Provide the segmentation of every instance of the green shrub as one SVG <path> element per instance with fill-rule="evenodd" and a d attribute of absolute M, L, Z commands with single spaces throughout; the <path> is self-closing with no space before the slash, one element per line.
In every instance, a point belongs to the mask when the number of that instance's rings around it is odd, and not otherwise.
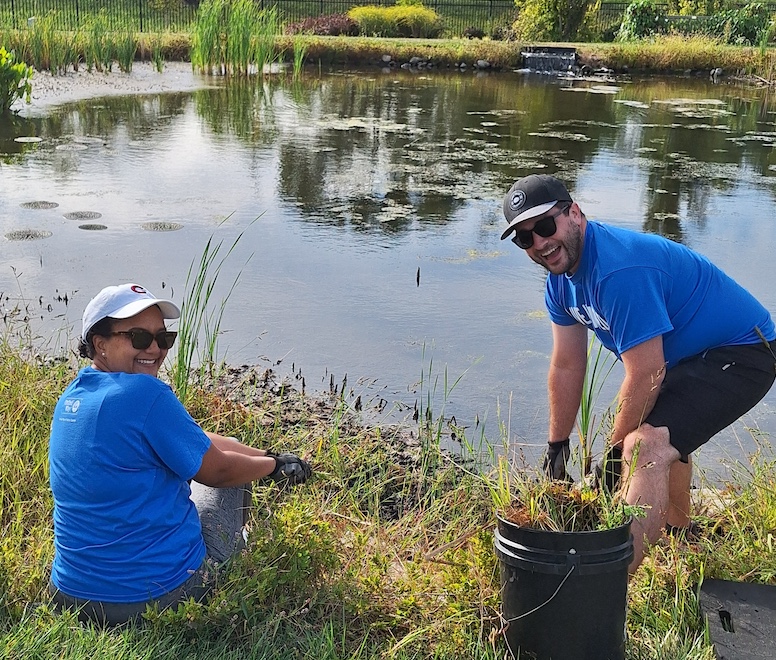
<path fill-rule="evenodd" d="M 751 3 L 746 6 L 727 10 L 710 17 L 710 24 L 711 34 L 721 38 L 727 43 L 739 45 L 754 45 L 759 44 L 769 28 L 770 20 L 770 15 L 766 7 L 760 3 Z"/>
<path fill-rule="evenodd" d="M 710 16 L 720 11 L 726 6 L 732 4 L 727 0 L 668 0 L 667 5 L 667 14 L 672 15 L 691 16 L 706 15 Z"/>
<path fill-rule="evenodd" d="M 419 5 L 399 5 L 387 8 L 389 15 L 395 25 L 398 37 L 425 38 L 435 38 L 442 32 L 442 24 L 439 15 L 434 11 Z"/>
<path fill-rule="evenodd" d="M 382 7 L 369 5 L 353 7 L 346 15 L 358 24 L 360 33 L 365 36 L 427 38 L 435 38 L 441 34 L 443 27 L 440 16 L 434 11 L 425 7 L 421 4 L 404 4 L 388 7 Z"/>
<path fill-rule="evenodd" d="M 626 8 L 617 37 L 617 41 L 626 41 L 648 37 L 663 32 L 665 24 L 665 17 L 664 10 L 656 5 L 655 0 L 635 0 Z"/>
<path fill-rule="evenodd" d="M 718 12 L 711 15 L 688 15 L 682 14 L 669 20 L 662 9 L 655 4 L 654 0 L 635 0 L 626 9 L 617 39 L 623 41 L 650 37 L 656 34 L 667 32 L 683 35 L 698 35 L 712 37 L 726 43 L 737 45 L 758 45 L 767 34 L 770 23 L 770 14 L 762 3 L 751 3 L 745 6 Z M 698 8 L 713 8 L 714 4 L 710 2 L 704 4 L 696 3 Z M 684 4 L 680 9 L 684 10 L 689 4 Z"/>
<path fill-rule="evenodd" d="M 350 9 L 347 14 L 348 18 L 356 22 L 362 35 L 369 36 L 387 36 L 391 29 L 387 14 L 384 8 L 376 6 L 358 6 Z"/>
<path fill-rule="evenodd" d="M 517 20 L 514 22 L 512 27 L 517 38 L 527 40 L 550 41 L 555 38 L 555 27 L 551 10 L 549 6 L 541 1 L 527 0 L 520 10 Z"/>
<path fill-rule="evenodd" d="M 33 69 L 22 62 L 15 63 L 15 56 L 13 52 L 8 52 L 4 47 L 0 47 L 0 114 L 6 114 L 14 103 L 21 98 L 30 103 L 31 87 L 30 80 L 33 74 Z"/>

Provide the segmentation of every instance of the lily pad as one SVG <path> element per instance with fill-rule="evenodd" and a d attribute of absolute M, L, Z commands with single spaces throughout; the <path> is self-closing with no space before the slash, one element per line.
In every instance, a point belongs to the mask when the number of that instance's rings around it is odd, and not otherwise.
<path fill-rule="evenodd" d="M 98 212 L 90 211 L 75 211 L 73 212 L 65 213 L 64 216 L 66 219 L 73 220 L 92 220 L 101 218 L 102 214 Z"/>
<path fill-rule="evenodd" d="M 35 143 L 42 142 L 42 138 L 35 136 L 19 136 L 14 139 L 15 142 L 20 143 Z"/>
<path fill-rule="evenodd" d="M 485 252 L 473 249 L 468 249 L 464 257 L 451 257 L 442 259 L 443 262 L 454 264 L 467 264 L 477 260 L 498 258 L 504 255 L 505 253 L 497 250 L 493 251 Z"/>
<path fill-rule="evenodd" d="M 94 136 L 76 136 L 72 138 L 73 142 L 84 145 L 104 145 L 106 142 L 106 140 L 102 138 Z"/>
<path fill-rule="evenodd" d="M 14 241 L 26 241 L 42 239 L 52 236 L 52 232 L 46 230 L 26 229 L 22 229 L 9 232 L 4 235 L 6 239 Z"/>
<path fill-rule="evenodd" d="M 36 210 L 51 209 L 58 207 L 59 203 L 40 200 L 38 201 L 26 202 L 19 205 L 23 208 Z"/>
<path fill-rule="evenodd" d="M 151 231 L 164 232 L 180 230 L 183 226 L 182 224 L 175 222 L 165 222 L 156 221 L 152 222 L 147 222 L 142 224 L 141 227 L 146 230 Z"/>
<path fill-rule="evenodd" d="M 106 230 L 108 226 L 101 224 L 82 224 L 84 225 L 79 225 L 78 229 L 93 231 Z"/>
<path fill-rule="evenodd" d="M 82 151 L 88 149 L 87 145 L 75 143 L 68 143 L 66 144 L 61 144 L 56 146 L 55 149 L 60 151 L 73 152 Z"/>
<path fill-rule="evenodd" d="M 646 103 L 640 101 L 621 99 L 616 99 L 612 102 L 631 107 L 641 109 L 649 109 L 650 105 Z"/>
<path fill-rule="evenodd" d="M 592 139 L 584 134 L 566 132 L 552 131 L 547 132 L 531 132 L 527 134 L 532 136 L 580 142 L 586 142 Z"/>

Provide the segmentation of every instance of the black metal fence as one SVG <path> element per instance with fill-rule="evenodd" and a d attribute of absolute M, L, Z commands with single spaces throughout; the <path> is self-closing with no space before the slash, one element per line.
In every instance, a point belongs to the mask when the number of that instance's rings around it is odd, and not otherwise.
<path fill-rule="evenodd" d="M 612 3 L 602 4 L 597 12 L 591 16 L 588 16 L 588 27 L 598 35 L 614 34 L 619 28 L 625 11 L 630 2 L 622 2 L 620 3 Z"/>
<path fill-rule="evenodd" d="M 109 29 L 133 29 L 141 32 L 188 31 L 196 17 L 196 0 L 85 0 L 0 0 L 0 28 L 23 29 L 32 18 L 52 14 L 55 29 L 72 30 L 83 24 L 87 17 L 104 11 L 105 21 Z M 460 36 L 469 27 L 481 29 L 487 34 L 497 27 L 507 27 L 513 22 L 516 14 L 514 0 L 426 0 L 425 6 L 434 10 L 442 16 L 449 31 Z M 275 7 L 284 23 L 297 22 L 305 18 L 346 12 L 354 6 L 365 4 L 394 5 L 396 0 L 366 0 L 362 3 L 355 0 L 256 0 L 262 8 Z"/>
<path fill-rule="evenodd" d="M 129 29 L 142 32 L 189 31 L 195 19 L 198 0 L 0 0 L 0 28 L 23 29 L 34 18 L 52 14 L 55 29 L 73 30 L 82 25 L 89 16 L 103 12 L 108 29 L 118 30 Z M 481 29 L 486 35 L 498 28 L 508 28 L 514 21 L 517 14 L 514 0 L 426 0 L 425 6 L 434 10 L 443 18 L 450 34 L 461 35 L 469 28 Z M 284 23 L 292 23 L 305 18 L 346 12 L 354 6 L 365 4 L 394 5 L 396 0 L 260 0 L 256 0 L 262 8 L 275 7 Z M 629 2 L 604 3 L 589 20 L 589 24 L 599 35 L 617 31 Z M 776 12 L 776 3 L 765 3 L 769 11 Z"/>

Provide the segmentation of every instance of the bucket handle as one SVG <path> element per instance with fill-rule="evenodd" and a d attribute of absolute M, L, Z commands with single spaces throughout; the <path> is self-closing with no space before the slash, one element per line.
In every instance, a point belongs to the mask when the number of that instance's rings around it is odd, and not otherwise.
<path fill-rule="evenodd" d="M 527 612 L 505 620 L 507 624 L 528 616 L 536 612 L 551 602 L 558 594 L 565 583 L 576 568 L 576 564 L 571 564 L 568 571 L 552 595 L 545 601 Z"/>

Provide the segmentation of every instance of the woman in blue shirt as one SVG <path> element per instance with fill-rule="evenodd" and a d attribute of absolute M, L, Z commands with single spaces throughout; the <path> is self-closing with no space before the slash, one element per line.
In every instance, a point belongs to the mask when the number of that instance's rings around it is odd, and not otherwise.
<path fill-rule="evenodd" d="M 55 407 L 50 440 L 50 482 L 54 498 L 55 555 L 49 587 L 55 606 L 77 608 L 81 619 L 112 625 L 138 619 L 149 605 L 164 609 L 191 598 L 204 599 L 212 586 L 216 566 L 243 547 L 243 527 L 250 493 L 245 484 L 266 477 L 295 484 L 302 483 L 312 474 L 309 463 L 292 454 L 277 455 L 239 443 L 236 439 L 202 431 L 167 385 L 156 376 L 177 334 L 166 329 L 165 320 L 179 318 L 179 308 L 169 300 L 158 299 L 138 284 L 105 287 L 84 310 L 80 353 L 93 361 L 68 386 Z"/>

